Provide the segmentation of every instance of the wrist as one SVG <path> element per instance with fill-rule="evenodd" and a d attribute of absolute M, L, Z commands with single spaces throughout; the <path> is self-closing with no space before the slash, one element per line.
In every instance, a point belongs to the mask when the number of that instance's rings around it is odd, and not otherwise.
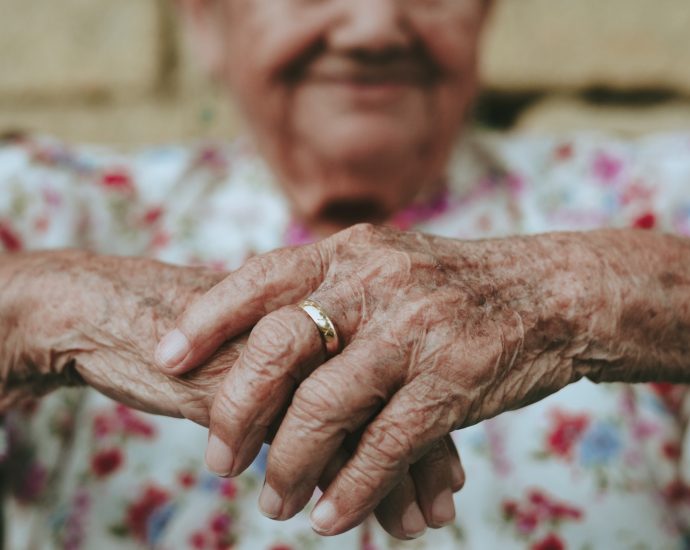
<path fill-rule="evenodd" d="M 590 378 L 596 381 L 641 382 L 652 381 L 690 383 L 690 273 L 690 240 L 648 231 L 630 230 L 607 230 L 593 233 L 593 242 L 606 266 L 606 306 L 609 311 L 610 326 L 598 344 L 600 359 Z"/>
<path fill-rule="evenodd" d="M 616 311 L 616 287 L 612 284 L 609 266 L 602 260 L 602 254 L 592 245 L 589 233 L 568 233 L 564 232 L 511 238 L 496 242 L 502 248 L 494 257 L 503 259 L 491 268 L 504 289 L 507 304 L 521 319 L 523 335 L 521 345 L 522 360 L 534 366 L 534 370 L 552 378 L 556 386 L 574 382 L 584 377 L 595 377 L 602 360 L 608 359 L 608 351 L 604 344 L 611 341 Z"/>
<path fill-rule="evenodd" d="M 82 383 L 70 356 L 55 352 L 59 348 L 50 336 L 55 336 L 55 314 L 60 302 L 46 302 L 45 298 L 50 292 L 50 285 L 45 275 L 55 270 L 56 265 L 76 255 L 76 252 L 46 252 L 29 254 L 7 254 L 3 256 L 0 268 L 0 331 L 4 337 L 0 345 L 0 411 L 27 397 L 40 396 L 62 385 L 76 385 Z M 62 317 L 65 326 L 72 326 L 72 319 Z"/>

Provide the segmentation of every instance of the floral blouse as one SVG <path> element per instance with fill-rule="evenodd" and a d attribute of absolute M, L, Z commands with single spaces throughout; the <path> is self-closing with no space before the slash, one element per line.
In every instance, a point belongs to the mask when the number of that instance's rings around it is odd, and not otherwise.
<path fill-rule="evenodd" d="M 262 517 L 256 504 L 265 466 L 266 448 L 247 472 L 235 479 L 220 479 L 204 470 L 205 430 L 187 421 L 146 415 L 117 404 L 90 389 L 62 390 L 5 415 L 1 454 L 5 547 L 13 549 L 241 549 L 256 550 L 321 549 L 578 549 L 680 549 L 690 543 L 690 467 L 685 440 L 687 420 L 683 386 L 596 384 L 583 380 L 529 407 L 503 415 L 454 434 L 468 478 L 465 488 L 456 495 L 457 521 L 451 527 L 430 531 L 417 541 L 401 542 L 388 537 L 374 521 L 335 538 L 320 538 L 310 530 L 307 511 L 282 524 Z M 92 147 L 72 148 L 49 139 L 22 138 L 0 144 L 0 251 L 80 247 L 111 254 L 141 255 L 179 264 L 204 264 L 225 269 L 236 268 L 251 255 L 311 239 L 305 230 L 291 221 L 289 207 L 267 169 L 248 143 L 156 147 L 125 155 Z M 392 226 L 465 239 L 560 230 L 584 230 L 606 226 L 643 228 L 690 236 L 690 134 L 653 136 L 636 141 L 618 141 L 596 134 L 560 138 L 475 136 L 463 138 L 449 167 L 446 188 L 430 201 L 410 206 L 390 220 Z"/>

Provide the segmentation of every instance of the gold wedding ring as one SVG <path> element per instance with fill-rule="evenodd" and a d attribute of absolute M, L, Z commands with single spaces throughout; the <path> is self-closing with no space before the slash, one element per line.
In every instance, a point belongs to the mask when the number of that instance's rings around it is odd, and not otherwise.
<path fill-rule="evenodd" d="M 335 356 L 340 350 L 340 342 L 337 330 L 334 324 L 320 304 L 314 300 L 306 299 L 298 305 L 312 320 L 315 324 L 321 336 L 326 352 L 328 358 Z"/>

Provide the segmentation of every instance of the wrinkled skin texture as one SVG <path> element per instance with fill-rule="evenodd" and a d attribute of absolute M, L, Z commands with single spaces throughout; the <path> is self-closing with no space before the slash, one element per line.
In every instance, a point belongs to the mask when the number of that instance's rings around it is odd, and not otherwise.
<path fill-rule="evenodd" d="M 242 345 L 240 341 L 219 351 L 204 369 L 180 379 L 168 377 L 153 366 L 152 353 L 156 342 L 189 303 L 222 279 L 223 275 L 200 269 L 174 267 L 148 260 L 103 257 L 76 251 L 3 256 L 4 283 L 1 295 L 3 333 L 12 339 L 0 348 L 3 371 L 3 404 L 5 409 L 15 399 L 26 395 L 43 393 L 67 383 L 87 383 L 120 402 L 144 411 L 176 417 L 184 417 L 207 426 L 209 406 L 218 384 L 219 377 L 226 373 Z M 10 277 L 6 266 L 15 264 L 14 272 Z"/>
<path fill-rule="evenodd" d="M 241 336 L 220 347 L 203 367 L 183 377 L 170 377 L 153 365 L 153 352 L 160 337 L 174 325 L 174 321 L 190 303 L 223 279 L 225 275 L 203 269 L 171 266 L 150 260 L 107 257 L 75 251 L 3 256 L 0 266 L 0 331 L 4 338 L 0 348 L 1 382 L 0 407 L 5 410 L 24 397 L 44 394 L 59 386 L 87 384 L 116 400 L 146 412 L 187 419 L 208 427 L 210 408 L 218 387 L 243 348 L 247 337 Z M 407 538 L 425 528 L 427 524 L 416 503 L 417 498 L 431 500 L 438 490 L 459 490 L 465 479 L 453 443 L 448 439 L 440 442 L 416 464 L 412 474 L 401 475 L 397 487 L 375 512 L 383 527 L 399 538 Z M 345 448 L 336 453 L 321 477 L 320 484 L 325 488 L 350 455 Z M 423 489 L 417 496 L 414 483 Z"/>
<path fill-rule="evenodd" d="M 416 460 L 449 432 L 540 399 L 585 376 L 597 381 L 690 380 L 690 294 L 689 290 L 690 246 L 686 240 L 634 231 L 606 231 L 577 234 L 560 234 L 467 242 L 359 225 L 314 245 L 279 251 L 253 259 L 189 308 L 176 325 L 189 341 L 188 354 L 169 372 L 182 373 L 195 367 L 227 338 L 255 324 L 246 346 L 216 397 L 211 414 L 211 430 L 219 444 L 206 456 L 213 468 L 237 474 L 249 464 L 273 419 L 288 406 L 270 451 L 261 507 L 272 516 L 283 520 L 302 509 L 331 455 L 354 433 L 360 437 L 353 455 L 334 478 L 311 517 L 315 529 L 324 535 L 338 534 L 360 523 Z M 301 367 L 322 352 L 322 343 L 313 323 L 294 303 L 310 294 L 332 317 L 344 342 L 343 351 L 313 371 L 294 392 L 295 382 L 306 376 Z"/>

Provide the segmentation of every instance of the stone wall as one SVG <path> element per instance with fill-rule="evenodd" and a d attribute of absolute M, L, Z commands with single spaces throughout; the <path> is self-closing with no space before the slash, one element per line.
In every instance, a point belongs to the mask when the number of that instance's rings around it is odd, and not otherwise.
<path fill-rule="evenodd" d="M 69 140 L 130 144 L 233 135 L 239 128 L 238 117 L 224 99 L 219 96 L 190 62 L 175 22 L 171 0 L 0 0 L 0 132 L 23 129 L 54 134 Z M 556 130 L 593 127 L 632 133 L 690 127 L 690 0 L 499 0 L 485 42 L 482 70 L 484 87 L 489 92 L 509 100 L 530 97 L 517 121 L 522 128 Z M 592 89 L 607 90 L 605 105 L 592 100 Z"/>

